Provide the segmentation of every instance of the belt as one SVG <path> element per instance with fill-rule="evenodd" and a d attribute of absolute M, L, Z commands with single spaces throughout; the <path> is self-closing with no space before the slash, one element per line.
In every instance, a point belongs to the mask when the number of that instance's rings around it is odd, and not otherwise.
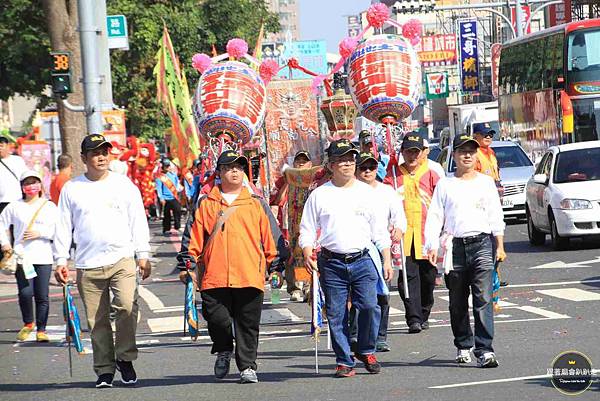
<path fill-rule="evenodd" d="M 490 234 L 486 233 L 481 233 L 473 236 L 463 237 L 454 237 L 453 240 L 458 242 L 464 244 L 479 242 L 486 238 L 489 238 Z"/>
<path fill-rule="evenodd" d="M 321 254 L 324 258 L 329 259 L 334 259 L 339 260 L 347 264 L 351 263 L 359 259 L 368 253 L 368 249 L 363 249 L 362 251 L 351 253 L 339 253 L 330 251 L 325 248 L 321 248 Z"/>

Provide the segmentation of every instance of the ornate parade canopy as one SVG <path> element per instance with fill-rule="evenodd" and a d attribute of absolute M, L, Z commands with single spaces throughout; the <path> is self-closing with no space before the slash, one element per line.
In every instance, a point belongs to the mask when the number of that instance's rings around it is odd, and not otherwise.
<path fill-rule="evenodd" d="M 421 72 L 416 53 L 414 49 L 406 39 L 395 35 L 376 35 L 365 40 L 358 44 L 349 59 L 349 71 L 348 76 L 351 96 L 361 115 L 372 121 L 380 123 L 387 117 L 391 117 L 396 121 L 400 121 L 410 116 L 418 102 L 421 86 Z"/>

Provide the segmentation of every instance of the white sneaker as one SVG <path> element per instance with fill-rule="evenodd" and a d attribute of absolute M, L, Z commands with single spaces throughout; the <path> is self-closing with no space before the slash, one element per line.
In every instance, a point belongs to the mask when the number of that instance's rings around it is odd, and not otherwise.
<path fill-rule="evenodd" d="M 460 364 L 464 364 L 469 363 L 472 361 L 470 351 L 470 349 L 457 349 L 457 355 L 455 359 L 456 362 Z"/>
<path fill-rule="evenodd" d="M 487 352 L 478 358 L 478 366 L 482 368 L 494 368 L 499 366 L 498 360 L 493 352 Z"/>
<path fill-rule="evenodd" d="M 290 295 L 290 301 L 295 302 L 302 302 L 303 300 L 303 295 L 301 291 L 299 290 L 294 290 Z"/>
<path fill-rule="evenodd" d="M 240 381 L 242 384 L 251 383 L 258 383 L 258 379 L 255 371 L 251 368 L 247 368 L 239 374 L 241 378 Z"/>

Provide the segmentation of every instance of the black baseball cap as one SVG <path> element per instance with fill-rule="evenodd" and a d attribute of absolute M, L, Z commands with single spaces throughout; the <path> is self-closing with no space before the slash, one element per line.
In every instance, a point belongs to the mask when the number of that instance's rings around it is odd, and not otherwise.
<path fill-rule="evenodd" d="M 376 163 L 378 163 L 378 162 L 374 155 L 370 152 L 360 152 L 357 161 L 357 165 L 360 165 L 370 160 L 372 160 Z"/>
<path fill-rule="evenodd" d="M 103 146 L 106 146 L 112 149 L 113 145 L 102 135 L 98 134 L 93 134 L 91 135 L 87 135 L 83 140 L 81 144 L 81 153 L 85 153 L 89 151 L 97 149 Z"/>
<path fill-rule="evenodd" d="M 371 140 L 371 132 L 368 130 L 361 130 L 358 137 L 360 143 L 370 142 Z"/>
<path fill-rule="evenodd" d="M 401 149 L 411 149 L 415 148 L 421 150 L 423 150 L 425 146 L 424 145 L 423 137 L 422 136 L 415 133 L 410 133 L 404 137 L 401 147 Z"/>
<path fill-rule="evenodd" d="M 484 136 L 490 134 L 493 136 L 496 132 L 491 126 L 490 124 L 486 122 L 487 123 L 477 123 L 473 124 L 472 130 L 474 135 L 476 134 L 480 134 Z"/>
<path fill-rule="evenodd" d="M 222 152 L 217 161 L 217 167 L 224 165 L 231 164 L 238 161 L 242 164 L 247 167 L 248 165 L 248 160 L 245 156 L 241 155 L 236 152 L 231 150 L 227 150 L 227 151 Z"/>
<path fill-rule="evenodd" d="M 462 134 L 454 137 L 453 144 L 453 150 L 455 150 L 464 145 L 468 143 L 473 143 L 477 148 L 479 147 L 479 143 L 471 136 L 466 134 Z"/>
<path fill-rule="evenodd" d="M 359 152 L 354 146 L 351 142 L 346 139 L 340 139 L 334 141 L 330 143 L 330 145 L 327 150 L 327 154 L 329 159 L 342 156 L 346 154 L 351 152 L 355 155 L 359 155 Z"/>
<path fill-rule="evenodd" d="M 309 161 L 311 160 L 311 156 L 309 152 L 305 150 L 301 150 L 295 153 L 293 160 L 295 161 L 299 156 L 305 156 Z"/>
<path fill-rule="evenodd" d="M 0 136 L 0 143 L 4 143 L 6 144 L 10 143 L 9 139 L 3 136 Z"/>

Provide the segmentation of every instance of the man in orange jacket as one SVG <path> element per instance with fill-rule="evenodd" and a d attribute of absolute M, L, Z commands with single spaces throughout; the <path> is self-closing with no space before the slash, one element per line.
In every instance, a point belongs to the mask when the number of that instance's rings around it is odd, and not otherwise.
<path fill-rule="evenodd" d="M 264 293 L 265 276 L 268 269 L 270 279 L 277 274 L 281 284 L 281 272 L 288 253 L 281 233 L 267 203 L 259 197 L 252 195 L 244 185 L 244 172 L 249 167 L 247 158 L 232 151 L 226 151 L 218 157 L 217 168 L 221 183 L 213 187 L 209 194 L 198 199 L 196 210 L 187 223 L 178 260 L 185 265 L 188 260 L 198 265 L 198 280 L 201 290 L 203 315 L 208 324 L 208 331 L 213 343 L 212 352 L 218 354 L 214 368 L 215 377 L 222 380 L 228 373 L 235 338 L 235 357 L 237 366 L 241 373 L 241 383 L 257 383 L 256 366 L 260 318 Z M 180 277 L 184 281 L 187 272 L 182 270 Z"/>

